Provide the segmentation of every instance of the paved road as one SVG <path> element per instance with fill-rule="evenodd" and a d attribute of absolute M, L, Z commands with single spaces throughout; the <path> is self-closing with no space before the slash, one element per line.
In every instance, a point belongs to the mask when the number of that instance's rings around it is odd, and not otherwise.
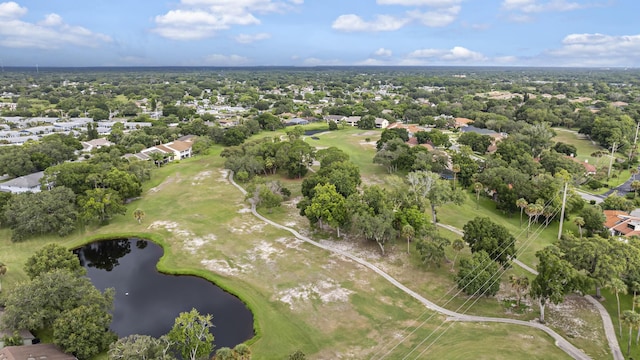
<path fill-rule="evenodd" d="M 575 192 L 588 202 L 592 201 L 591 200 L 595 201 L 596 204 L 602 203 L 604 200 L 605 196 L 599 195 L 593 195 L 580 190 L 575 189 Z"/>
<path fill-rule="evenodd" d="M 596 307 L 601 317 L 607 340 L 613 356 L 614 360 L 624 360 L 624 357 L 621 351 L 612 321 L 611 317 L 602 304 L 591 296 L 586 294 L 585 298 Z M 539 273 L 534 269 L 516 259 L 511 260 L 517 265 L 529 272 L 535 275 Z M 461 236 L 464 235 L 463 231 L 455 227 L 444 224 L 436 224 Z"/>
<path fill-rule="evenodd" d="M 322 244 L 302 235 L 295 230 L 270 220 L 259 214 L 256 210 L 255 203 L 251 202 L 251 213 L 264 222 L 269 224 L 275 227 L 289 232 L 299 239 L 317 247 L 342 256 L 370 269 L 388 281 L 396 287 L 420 302 L 429 309 L 447 316 L 449 321 L 473 322 L 491 322 L 512 324 L 526 326 L 540 329 L 552 337 L 559 348 L 575 359 L 582 360 L 587 360 L 591 358 L 560 335 L 550 328 L 537 322 L 530 322 L 512 319 L 475 316 L 458 313 L 439 306 L 415 292 L 376 266 L 347 252 Z M 233 172 L 230 172 L 228 180 L 246 196 L 246 191 L 233 180 Z"/>

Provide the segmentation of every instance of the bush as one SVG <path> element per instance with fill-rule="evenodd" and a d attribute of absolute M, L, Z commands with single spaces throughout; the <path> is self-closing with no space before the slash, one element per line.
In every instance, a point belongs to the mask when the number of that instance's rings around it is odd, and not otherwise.
<path fill-rule="evenodd" d="M 600 181 L 594 180 L 590 180 L 587 184 L 588 187 L 593 190 L 596 190 L 602 187 L 603 187 L 603 185 Z"/>

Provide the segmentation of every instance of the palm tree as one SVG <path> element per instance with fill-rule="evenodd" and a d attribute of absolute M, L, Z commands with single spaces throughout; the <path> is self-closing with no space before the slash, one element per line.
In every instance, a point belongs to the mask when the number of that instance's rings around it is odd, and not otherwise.
<path fill-rule="evenodd" d="M 458 256 L 460 251 L 464 249 L 465 245 L 465 241 L 460 238 L 456 238 L 452 243 L 452 247 L 455 252 L 454 258 L 452 262 L 452 265 L 451 270 L 455 269 L 454 268 L 457 257 Z"/>
<path fill-rule="evenodd" d="M 476 192 L 477 199 L 476 204 L 476 209 L 478 209 L 479 205 L 479 200 L 480 192 L 484 187 L 484 185 L 483 184 L 479 182 L 475 182 L 474 185 L 474 189 Z"/>
<path fill-rule="evenodd" d="M 527 237 L 529 237 L 529 233 L 532 220 L 533 219 L 537 220 L 538 216 L 543 213 L 544 209 L 543 206 L 536 203 L 531 203 L 533 204 L 528 204 L 524 212 L 528 215 L 529 219 L 527 229 Z"/>
<path fill-rule="evenodd" d="M 250 360 L 251 358 L 251 350 L 246 344 L 242 343 L 237 345 L 233 348 L 233 350 L 236 354 L 238 356 L 238 360 Z"/>
<path fill-rule="evenodd" d="M 412 239 L 415 235 L 415 229 L 409 224 L 402 226 L 401 233 L 402 237 L 406 239 L 407 241 L 407 253 L 410 254 L 410 243 Z"/>
<path fill-rule="evenodd" d="M 453 176 L 454 176 L 453 182 L 454 186 L 453 185 L 454 191 L 456 188 L 456 183 L 457 175 L 461 170 L 461 168 L 459 164 L 453 164 L 452 167 Z"/>
<path fill-rule="evenodd" d="M 519 309 L 521 300 L 523 294 L 529 287 L 529 278 L 525 276 L 520 276 L 510 275 L 509 280 L 512 288 L 516 291 L 517 299 L 517 306 Z"/>
<path fill-rule="evenodd" d="M 585 224 L 585 221 L 583 217 L 578 216 L 574 218 L 574 222 L 579 228 L 580 239 L 582 239 L 583 232 L 582 231 L 582 226 L 586 225 Z"/>
<path fill-rule="evenodd" d="M 521 228 L 522 224 L 523 211 L 527 208 L 528 204 L 527 200 L 523 198 L 521 198 L 516 201 L 517 208 L 518 206 L 520 209 L 520 226 Z"/>
<path fill-rule="evenodd" d="M 632 332 L 633 328 L 640 326 L 640 315 L 634 311 L 630 310 L 625 310 L 622 315 L 622 322 L 629 326 L 629 333 L 627 351 L 627 357 L 629 357 L 630 353 L 631 342 L 632 336 Z"/>
<path fill-rule="evenodd" d="M 139 225 L 143 219 L 144 219 L 145 215 L 144 211 L 140 209 L 136 209 L 133 213 L 134 218 L 138 221 Z"/>
<path fill-rule="evenodd" d="M 635 194 L 635 196 L 637 196 L 640 189 L 640 182 L 639 180 L 633 180 L 630 186 L 634 190 Z"/>
<path fill-rule="evenodd" d="M 619 278 L 614 278 L 608 283 L 607 287 L 611 289 L 615 293 L 617 301 L 617 310 L 619 326 L 619 331 L 620 337 L 622 332 L 622 325 L 620 319 L 620 302 L 619 295 L 620 293 L 625 294 L 627 293 L 627 287 L 625 283 Z"/>
<path fill-rule="evenodd" d="M 7 267 L 4 263 L 0 262 L 0 276 L 1 276 L 5 275 L 7 271 Z M 0 284 L 0 293 L 2 290 L 1 281 Z"/>

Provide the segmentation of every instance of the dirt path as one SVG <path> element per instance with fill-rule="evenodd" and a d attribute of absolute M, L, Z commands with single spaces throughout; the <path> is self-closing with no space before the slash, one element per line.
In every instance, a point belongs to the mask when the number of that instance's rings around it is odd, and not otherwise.
<path fill-rule="evenodd" d="M 257 212 L 255 204 L 251 201 L 251 213 L 261 220 L 275 227 L 289 232 L 299 239 L 317 247 L 334 253 L 340 255 L 366 267 L 375 272 L 396 287 L 420 302 L 429 309 L 448 316 L 447 320 L 451 321 L 474 322 L 491 322 L 512 324 L 526 326 L 540 329 L 552 337 L 559 348 L 575 359 L 582 360 L 587 360 L 591 358 L 560 335 L 550 328 L 542 324 L 535 322 L 530 322 L 514 319 L 473 316 L 455 312 L 442 307 L 428 300 L 419 294 L 415 292 L 376 266 L 347 252 L 322 244 L 302 235 L 295 230 L 266 218 Z M 238 188 L 242 193 L 246 195 L 246 191 L 233 180 L 233 172 L 230 172 L 228 178 L 231 184 Z"/>
<path fill-rule="evenodd" d="M 590 295 L 586 295 L 585 297 L 598 311 L 602 320 L 605 333 L 610 349 L 613 355 L 614 360 L 624 360 L 624 357 L 621 351 L 612 321 L 610 316 L 602 304 Z M 513 259 L 513 263 L 519 266 L 530 273 L 538 276 L 538 272 L 527 265 L 516 259 Z M 461 236 L 464 235 L 463 231 L 450 225 L 440 224 L 436 224 Z"/>

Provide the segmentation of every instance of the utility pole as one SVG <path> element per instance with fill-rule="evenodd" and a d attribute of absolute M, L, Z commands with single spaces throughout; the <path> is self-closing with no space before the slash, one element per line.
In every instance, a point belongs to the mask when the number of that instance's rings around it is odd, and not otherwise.
<path fill-rule="evenodd" d="M 614 155 L 616 147 L 616 143 L 614 142 L 612 145 L 612 150 L 610 158 L 610 162 L 607 175 L 607 178 L 609 181 L 610 177 L 611 171 L 613 163 Z"/>
<path fill-rule="evenodd" d="M 566 201 L 568 186 L 568 181 L 565 181 L 563 196 L 561 212 L 559 227 L 558 238 L 557 236 L 558 241 L 561 238 L 565 213 Z"/>

